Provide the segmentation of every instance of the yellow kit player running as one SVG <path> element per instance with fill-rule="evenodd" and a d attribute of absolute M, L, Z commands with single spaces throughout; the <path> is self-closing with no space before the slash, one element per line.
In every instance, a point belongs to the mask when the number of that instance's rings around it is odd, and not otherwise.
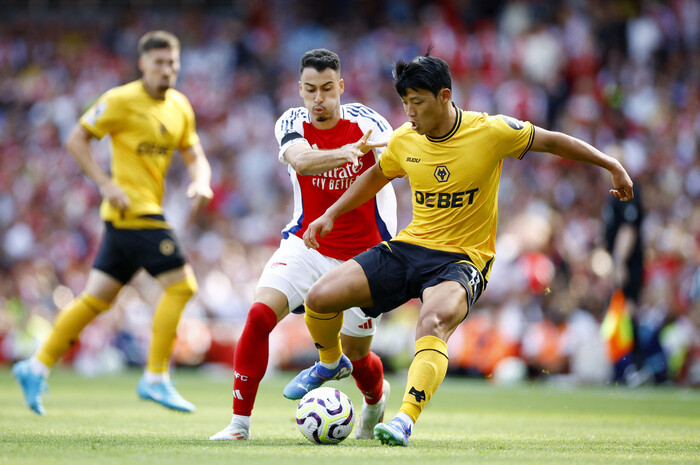
<path fill-rule="evenodd" d="M 323 237 L 331 231 L 338 217 L 370 198 L 393 178 L 407 175 L 412 190 L 413 221 L 393 239 L 376 246 L 333 269 L 320 278 L 307 294 L 305 320 L 323 363 L 332 363 L 341 358 L 342 350 L 338 335 L 346 308 L 360 306 L 369 317 L 390 311 L 412 298 L 420 297 L 423 301 L 416 327 L 415 356 L 410 366 L 402 405 L 396 417 L 387 423 L 378 423 L 373 435 L 384 444 L 407 446 L 414 423 L 443 380 L 448 366 L 447 341 L 486 287 L 495 255 L 498 188 L 503 161 L 507 158 L 521 159 L 528 150 L 551 153 L 569 159 L 601 166 L 611 172 L 613 188 L 610 192 L 623 202 L 632 199 L 632 181 L 620 163 L 582 141 L 561 133 L 548 131 L 506 116 L 493 116 L 459 109 L 451 102 L 451 78 L 448 65 L 440 59 L 424 55 L 408 63 L 398 62 L 394 67 L 395 86 L 410 121 L 393 133 L 379 163 L 363 174 L 320 218 L 310 224 L 304 235 L 305 244 L 312 249 L 318 247 L 317 236 Z M 292 388 L 307 370 L 298 375 L 287 387 Z"/>
<path fill-rule="evenodd" d="M 81 332 L 94 318 L 109 308 L 120 290 L 140 268 L 144 268 L 159 281 L 164 291 L 154 313 L 151 346 L 146 368 L 137 388 L 139 396 L 176 410 L 191 412 L 196 408 L 175 390 L 169 378 L 168 368 L 179 319 L 187 302 L 198 289 L 195 277 L 172 230 L 164 218 L 161 205 L 165 187 L 165 178 L 175 150 L 182 152 L 191 180 L 187 192 L 194 210 L 214 196 L 210 187 L 211 170 L 195 129 L 194 112 L 187 98 L 173 88 L 180 68 L 180 42 L 174 35 L 164 31 L 152 31 L 143 36 L 138 45 L 141 79 L 109 90 L 84 114 L 67 139 L 66 146 L 88 177 L 98 184 L 103 200 L 99 213 L 105 222 L 104 238 L 83 292 L 58 314 L 49 337 L 32 358 L 14 364 L 13 372 L 22 389 L 27 405 L 38 414 L 45 414 L 42 399 L 50 369 L 78 339 Z M 111 138 L 111 178 L 94 160 L 90 145 L 92 138 L 99 139 L 109 134 Z"/>

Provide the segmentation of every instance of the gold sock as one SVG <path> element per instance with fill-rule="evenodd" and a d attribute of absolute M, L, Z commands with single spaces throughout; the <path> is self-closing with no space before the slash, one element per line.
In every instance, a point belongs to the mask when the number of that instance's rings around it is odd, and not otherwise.
<path fill-rule="evenodd" d="M 318 349 L 321 362 L 328 363 L 332 363 L 340 359 L 342 352 L 342 348 L 340 340 L 340 333 L 343 323 L 343 312 L 339 312 L 334 314 L 327 314 L 317 313 L 313 311 L 305 304 L 305 322 L 317 349 Z"/>
<path fill-rule="evenodd" d="M 110 307 L 111 303 L 84 293 L 75 298 L 72 302 L 59 313 L 54 322 L 52 331 L 37 353 L 35 357 L 49 369 L 78 341 L 81 332 L 95 317 Z"/>
<path fill-rule="evenodd" d="M 407 383 L 402 405 L 399 411 L 407 414 L 415 422 L 430 399 L 436 391 L 446 375 L 448 364 L 447 344 L 436 336 L 424 336 L 415 342 L 415 356 L 409 368 Z"/>
<path fill-rule="evenodd" d="M 152 330 L 152 339 L 146 369 L 152 373 L 167 373 L 175 341 L 178 324 L 183 310 L 188 301 L 197 292 L 197 281 L 189 274 L 187 278 L 166 288 L 154 312 Z"/>

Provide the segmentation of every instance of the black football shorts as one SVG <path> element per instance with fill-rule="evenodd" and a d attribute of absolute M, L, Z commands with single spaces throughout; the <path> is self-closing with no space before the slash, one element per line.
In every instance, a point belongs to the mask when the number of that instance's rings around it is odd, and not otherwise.
<path fill-rule="evenodd" d="M 444 281 L 456 281 L 466 289 L 469 308 L 477 301 L 486 286 L 483 276 L 467 255 L 436 250 L 400 241 L 395 241 L 383 242 L 353 258 L 361 265 L 368 280 L 374 307 L 361 309 L 369 316 L 374 317 L 392 310 L 413 298 L 422 298 L 423 290 Z"/>
<path fill-rule="evenodd" d="M 185 265 L 186 261 L 179 242 L 171 229 L 119 229 L 114 227 L 111 222 L 105 222 L 105 232 L 101 245 L 94 263 L 93 268 L 103 271 L 121 282 L 126 284 L 142 266 L 154 277 L 164 272 L 176 269 Z"/>

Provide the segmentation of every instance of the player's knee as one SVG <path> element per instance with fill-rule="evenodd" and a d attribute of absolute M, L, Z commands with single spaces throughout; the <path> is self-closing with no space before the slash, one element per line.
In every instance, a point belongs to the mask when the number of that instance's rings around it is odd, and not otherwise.
<path fill-rule="evenodd" d="M 198 290 L 198 284 L 195 277 L 189 274 L 184 280 L 180 281 L 169 286 L 165 288 L 165 293 L 175 295 L 179 295 L 183 296 L 192 297 Z"/>
<path fill-rule="evenodd" d="M 306 297 L 306 306 L 310 309 L 316 312 L 320 313 L 324 313 L 328 304 L 328 294 L 325 290 L 323 285 L 318 285 L 318 282 L 316 285 L 312 286 L 308 293 Z"/>
<path fill-rule="evenodd" d="M 246 327 L 250 326 L 264 331 L 271 332 L 277 324 L 277 316 L 271 308 L 261 303 L 254 303 L 251 307 L 246 320 Z"/>
<path fill-rule="evenodd" d="M 95 296 L 85 292 L 79 296 L 79 299 L 82 299 L 85 304 L 90 308 L 97 314 L 99 314 L 109 309 L 112 302 Z"/>
<path fill-rule="evenodd" d="M 418 337 L 430 335 L 437 337 L 442 340 L 447 341 L 456 328 L 463 317 L 462 312 L 455 311 L 453 312 L 434 312 L 430 311 L 422 312 L 419 316 L 416 333 Z"/>

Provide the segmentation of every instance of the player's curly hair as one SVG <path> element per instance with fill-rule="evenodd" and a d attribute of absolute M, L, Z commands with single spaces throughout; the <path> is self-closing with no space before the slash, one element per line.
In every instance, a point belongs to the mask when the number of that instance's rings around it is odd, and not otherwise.
<path fill-rule="evenodd" d="M 180 43 L 178 38 L 173 34 L 169 32 L 161 30 L 154 31 L 150 31 L 142 36 L 138 43 L 138 54 L 140 56 L 152 49 L 166 49 L 180 50 Z"/>
<path fill-rule="evenodd" d="M 337 54 L 324 48 L 319 48 L 317 49 L 309 50 L 303 55 L 300 62 L 299 73 L 301 74 L 305 68 L 313 68 L 319 72 L 329 68 L 339 73 L 340 71 L 340 60 Z"/>
<path fill-rule="evenodd" d="M 393 71 L 394 83 L 395 88 L 399 96 L 403 97 L 407 94 L 407 89 L 422 89 L 430 91 L 433 95 L 437 96 L 441 89 L 446 88 L 451 90 L 451 76 L 449 66 L 445 61 L 439 58 L 430 56 L 432 45 L 424 56 L 419 56 L 408 62 L 400 60 L 395 63 Z"/>

